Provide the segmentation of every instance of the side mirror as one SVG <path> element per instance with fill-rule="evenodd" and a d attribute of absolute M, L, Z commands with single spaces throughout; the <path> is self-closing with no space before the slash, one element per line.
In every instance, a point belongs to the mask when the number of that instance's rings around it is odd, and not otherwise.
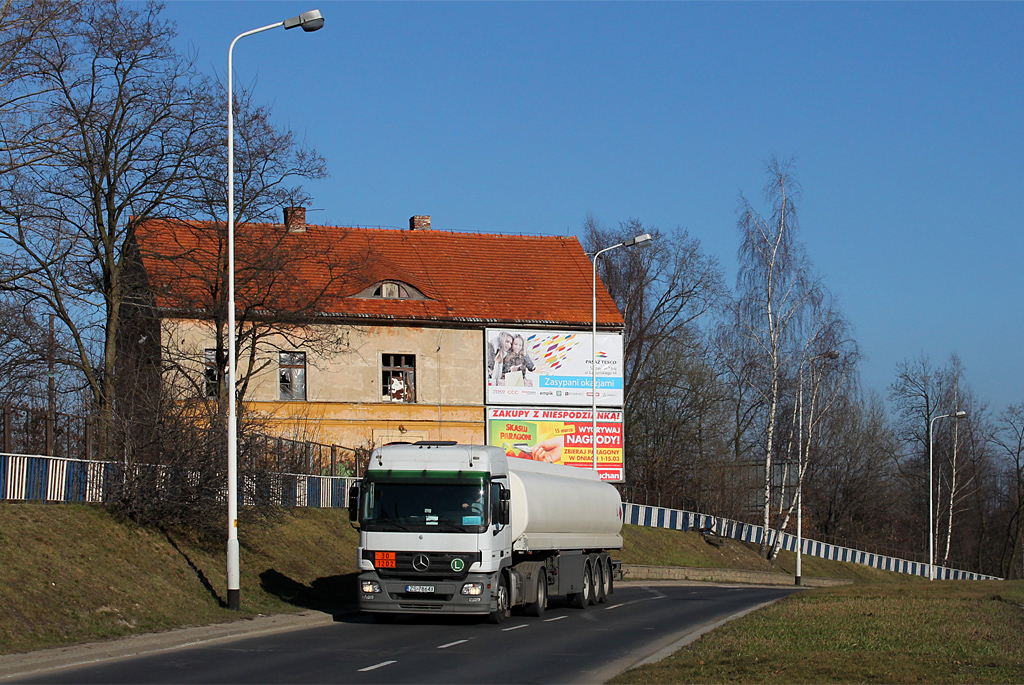
<path fill-rule="evenodd" d="M 510 521 L 510 490 L 505 487 L 501 488 L 499 497 L 500 501 L 500 521 L 501 525 L 508 525 Z"/>
<path fill-rule="evenodd" d="M 501 501 L 500 520 L 501 525 L 508 525 L 510 522 L 510 502 L 506 500 Z"/>
<path fill-rule="evenodd" d="M 358 520 L 359 503 L 360 495 L 360 485 L 358 481 L 348 489 L 347 507 L 350 522 L 354 522 Z"/>

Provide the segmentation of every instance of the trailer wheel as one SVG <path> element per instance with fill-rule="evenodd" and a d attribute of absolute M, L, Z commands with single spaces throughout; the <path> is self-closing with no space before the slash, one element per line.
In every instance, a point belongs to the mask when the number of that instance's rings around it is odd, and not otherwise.
<path fill-rule="evenodd" d="M 595 568 L 595 591 L 593 596 L 593 600 L 595 604 L 607 602 L 607 572 L 602 559 L 598 558 Z"/>
<path fill-rule="evenodd" d="M 604 564 L 605 580 L 604 578 L 605 591 L 601 601 L 607 602 L 609 597 L 614 591 L 614 577 L 611 558 L 609 555 L 604 558 Z"/>
<path fill-rule="evenodd" d="M 499 624 L 511 615 L 510 609 L 508 583 L 506 576 L 501 573 L 496 592 L 496 609 L 488 615 L 488 621 L 493 624 Z"/>
<path fill-rule="evenodd" d="M 603 583 L 601 569 L 599 564 L 591 567 L 592 569 L 589 581 L 591 585 L 588 602 L 592 606 L 597 604 L 599 600 L 599 589 Z"/>
<path fill-rule="evenodd" d="M 590 605 L 594 587 L 592 569 L 588 560 L 584 568 L 584 576 L 581 591 L 576 593 L 569 594 L 569 601 L 571 606 L 578 609 L 585 609 Z"/>
<path fill-rule="evenodd" d="M 525 607 L 525 613 L 531 616 L 538 617 L 542 615 L 546 609 L 548 599 L 546 574 L 544 570 L 540 570 L 538 574 L 537 583 L 537 593 L 536 600 Z"/>

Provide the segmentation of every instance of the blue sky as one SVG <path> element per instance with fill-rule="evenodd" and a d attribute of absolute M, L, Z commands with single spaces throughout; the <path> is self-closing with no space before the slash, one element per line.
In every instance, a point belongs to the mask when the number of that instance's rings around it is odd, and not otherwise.
<path fill-rule="evenodd" d="M 1024 3 L 580 2 L 285 2 L 169 0 L 165 16 L 177 22 L 182 46 L 194 47 L 203 70 L 224 74 L 228 45 L 237 34 L 319 7 L 327 20 L 323 30 L 310 34 L 279 29 L 243 39 L 235 50 L 236 80 L 255 86 L 256 101 L 272 104 L 278 121 L 296 131 L 327 158 L 331 177 L 306 186 L 314 194 L 311 223 L 406 227 L 412 214 L 430 214 L 437 230 L 575 235 L 589 213 L 610 226 L 633 217 L 664 230 L 684 227 L 723 265 L 731 283 L 735 273 L 737 198 L 740 192 L 760 205 L 766 157 L 794 157 L 802 188 L 800 234 L 825 281 L 839 296 L 865 355 L 863 384 L 886 395 L 898 361 L 924 354 L 940 365 L 956 351 L 977 394 L 996 411 L 1024 400 L 1024 361 L 1021 263 L 1024 252 Z"/>

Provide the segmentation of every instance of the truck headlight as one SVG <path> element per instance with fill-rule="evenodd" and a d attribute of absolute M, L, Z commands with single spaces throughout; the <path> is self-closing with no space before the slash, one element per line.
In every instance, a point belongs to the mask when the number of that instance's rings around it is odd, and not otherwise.
<path fill-rule="evenodd" d="M 483 591 L 483 583 L 477 582 L 465 583 L 461 590 L 461 594 L 475 596 L 481 595 Z"/>
<path fill-rule="evenodd" d="M 371 580 L 361 581 L 361 592 L 367 594 L 371 594 L 380 593 L 381 589 L 380 585 L 377 581 Z"/>

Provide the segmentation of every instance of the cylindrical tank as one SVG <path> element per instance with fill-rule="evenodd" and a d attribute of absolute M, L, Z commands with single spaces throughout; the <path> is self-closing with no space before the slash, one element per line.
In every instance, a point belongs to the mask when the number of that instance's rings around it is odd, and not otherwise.
<path fill-rule="evenodd" d="M 553 549 L 621 549 L 621 501 L 618 491 L 610 484 L 600 481 L 596 473 L 589 470 L 517 459 L 508 459 L 511 494 L 511 530 L 515 549 L 524 550 Z"/>

